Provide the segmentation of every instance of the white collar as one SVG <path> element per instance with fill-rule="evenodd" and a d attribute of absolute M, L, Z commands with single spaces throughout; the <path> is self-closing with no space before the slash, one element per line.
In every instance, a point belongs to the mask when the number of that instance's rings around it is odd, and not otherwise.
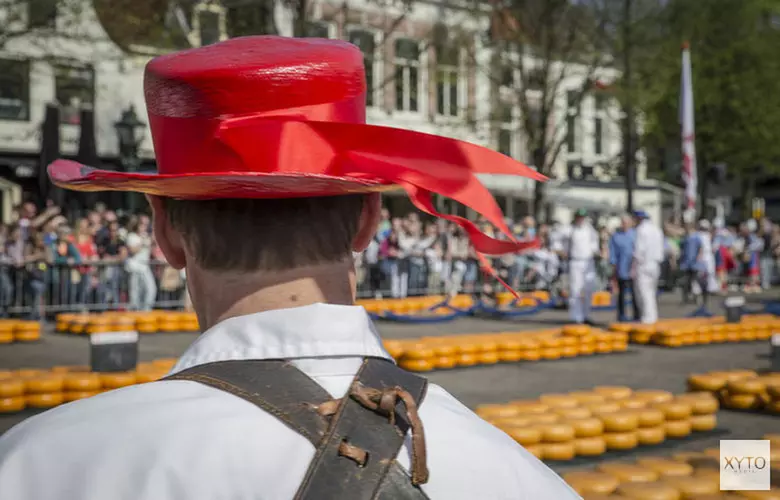
<path fill-rule="evenodd" d="M 255 359 L 282 359 L 344 357 L 381 357 L 393 360 L 384 349 L 379 335 L 364 308 L 360 306 L 348 306 L 318 303 L 295 308 L 274 310 L 231 318 L 222 321 L 205 332 L 187 349 L 171 372 L 175 373 L 194 366 L 217 361 Z"/>

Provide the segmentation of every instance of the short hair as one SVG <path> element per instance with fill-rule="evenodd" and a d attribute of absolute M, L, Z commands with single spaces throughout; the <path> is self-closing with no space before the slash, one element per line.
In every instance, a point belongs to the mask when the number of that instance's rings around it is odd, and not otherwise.
<path fill-rule="evenodd" d="M 173 228 L 182 234 L 187 248 L 198 265 L 207 270 L 252 272 L 261 271 L 281 271 L 301 267 L 342 261 L 350 255 L 353 241 L 358 229 L 365 195 L 342 195 L 323 197 L 273 199 L 176 200 L 171 198 L 161 198 L 167 217 Z"/>

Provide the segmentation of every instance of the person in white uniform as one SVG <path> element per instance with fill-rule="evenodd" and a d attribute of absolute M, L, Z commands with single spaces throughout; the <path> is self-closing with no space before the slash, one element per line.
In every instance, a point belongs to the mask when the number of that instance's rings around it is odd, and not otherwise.
<path fill-rule="evenodd" d="M 632 268 L 634 280 L 634 289 L 637 293 L 641 314 L 641 323 L 646 324 L 655 323 L 658 319 L 658 308 L 657 301 L 658 281 L 660 273 L 660 266 L 664 258 L 664 236 L 660 228 L 652 222 L 646 212 L 639 210 L 634 213 L 637 223 Z"/>
<path fill-rule="evenodd" d="M 436 178 L 422 167 L 411 177 L 396 177 L 407 162 L 432 159 L 428 135 L 364 125 L 365 81 L 362 56 L 358 48 L 341 41 L 271 37 L 245 37 L 157 58 L 147 65 L 145 92 L 161 176 L 100 171 L 63 160 L 48 167 L 53 182 L 71 189 L 131 189 L 146 193 L 153 212 L 155 238 L 172 268 L 185 269 L 193 305 L 204 333 L 183 354 L 169 376 L 157 382 L 123 388 L 67 404 L 26 420 L 0 437 L 0 500 L 309 500 L 408 499 L 570 500 L 580 498 L 561 478 L 502 431 L 484 421 L 440 387 L 395 366 L 367 312 L 357 305 L 353 252 L 365 251 L 380 221 L 380 180 L 437 186 Z M 485 148 L 466 154 L 440 160 L 447 171 L 472 176 L 482 162 L 520 170 L 519 164 Z M 291 138 L 311 125 L 338 153 L 323 164 L 299 151 L 322 146 L 319 135 L 303 134 L 306 148 Z M 332 175 L 332 158 L 350 158 L 343 168 L 369 170 L 373 162 L 381 162 L 382 179 L 362 175 Z M 484 237 L 474 240 L 474 248 L 520 250 L 525 247 Z M 472 146 L 442 138 L 438 145 L 458 152 Z M 365 134 L 366 146 L 329 133 Z M 281 155 L 277 141 L 280 135 L 298 145 Z M 268 106 L 285 105 L 295 110 L 290 119 L 285 107 L 268 119 Z M 304 119 L 309 105 L 319 106 L 310 123 Z M 404 147 L 409 158 L 383 157 Z M 200 139 L 181 142 L 183 129 Z M 413 197 L 425 188 L 414 184 L 408 190 Z M 375 152 L 363 160 L 363 146 Z M 219 140 L 203 138 L 217 130 Z M 323 113 L 323 103 L 337 108 Z"/>
<path fill-rule="evenodd" d="M 569 301 L 569 310 L 571 320 L 576 323 L 590 323 L 591 300 L 596 284 L 596 278 L 595 257 L 599 250 L 599 239 L 598 234 L 588 219 L 586 210 L 582 209 L 576 211 L 568 242 Z"/>

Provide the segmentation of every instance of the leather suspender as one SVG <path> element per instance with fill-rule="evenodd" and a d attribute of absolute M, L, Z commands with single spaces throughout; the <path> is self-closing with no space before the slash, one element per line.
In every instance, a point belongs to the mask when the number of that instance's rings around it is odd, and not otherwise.
<path fill-rule="evenodd" d="M 296 500 L 428 499 L 418 486 L 427 480 L 424 439 L 416 408 L 425 396 L 427 380 L 398 368 L 393 362 L 379 358 L 366 358 L 345 397 L 335 400 L 318 384 L 285 360 L 246 360 L 218 362 L 197 366 L 167 377 L 162 380 L 190 380 L 216 388 L 242 398 L 271 414 L 312 443 L 317 451 L 295 496 Z M 412 434 L 412 477 L 408 476 L 395 459 L 409 430 Z"/>

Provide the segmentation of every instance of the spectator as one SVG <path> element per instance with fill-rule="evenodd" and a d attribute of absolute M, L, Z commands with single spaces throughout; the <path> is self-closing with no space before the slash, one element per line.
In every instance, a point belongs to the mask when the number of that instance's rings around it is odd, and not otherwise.
<path fill-rule="evenodd" d="M 82 219 L 78 221 L 75 245 L 79 253 L 82 262 L 94 262 L 98 260 L 98 251 L 92 235 L 93 233 L 93 228 L 88 219 Z M 91 300 L 95 301 L 93 296 L 98 286 L 98 277 L 96 267 L 83 265 L 78 268 L 80 275 L 80 281 L 78 285 L 78 290 L 77 299 L 80 304 L 89 304 Z"/>
<path fill-rule="evenodd" d="M 8 246 L 9 228 L 4 224 L 0 224 L 0 317 L 8 317 L 8 308 L 13 304 L 14 284 L 12 278 L 12 273 L 13 261 L 8 252 Z"/>
<path fill-rule="evenodd" d="M 52 246 L 53 259 L 52 263 L 54 267 L 52 271 L 52 285 L 55 296 L 53 299 L 56 304 L 60 305 L 73 304 L 77 303 L 78 287 L 81 277 L 78 271 L 74 266 L 81 263 L 81 257 L 73 241 L 70 227 L 64 225 L 57 228 L 57 239 Z"/>
<path fill-rule="evenodd" d="M 43 233 L 39 231 L 33 231 L 30 240 L 25 247 L 24 256 L 24 262 L 26 278 L 26 292 L 29 298 L 29 303 L 31 307 L 29 319 L 34 320 L 40 320 L 43 315 L 43 299 L 47 284 L 47 278 L 50 262 L 52 261 L 51 248 L 45 244 Z"/>
<path fill-rule="evenodd" d="M 612 274 L 616 282 L 618 294 L 617 299 L 618 321 L 629 321 L 625 309 L 625 304 L 627 297 L 627 292 L 631 291 L 631 299 L 634 321 L 639 321 L 641 315 L 637 296 L 633 289 L 632 265 L 636 235 L 632 218 L 628 215 L 624 215 L 621 219 L 621 225 L 609 240 L 609 263 L 612 268 Z"/>
<path fill-rule="evenodd" d="M 129 305 L 132 310 L 148 311 L 152 309 L 156 298 L 157 289 L 154 277 L 150 265 L 152 239 L 149 234 L 148 227 L 144 221 L 138 218 L 131 219 L 125 244 L 127 249 L 128 256 L 125 262 L 125 269 L 128 274 L 129 298 Z"/>
<path fill-rule="evenodd" d="M 96 242 L 99 257 L 106 265 L 102 267 L 99 283 L 100 290 L 99 294 L 102 298 L 103 302 L 107 304 L 118 304 L 120 300 L 119 293 L 120 289 L 121 269 L 119 265 L 124 262 L 128 255 L 127 249 L 119 235 L 119 223 L 114 220 L 107 225 L 105 231 L 101 230 L 98 235 Z"/>

